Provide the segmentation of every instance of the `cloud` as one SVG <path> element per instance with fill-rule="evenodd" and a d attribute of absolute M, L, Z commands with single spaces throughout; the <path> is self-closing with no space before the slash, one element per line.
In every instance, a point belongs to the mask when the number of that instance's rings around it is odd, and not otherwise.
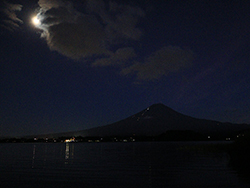
<path fill-rule="evenodd" d="M 52 50 L 55 50 L 66 56 L 74 59 L 78 59 L 84 57 L 89 57 L 94 55 L 109 54 L 108 50 L 104 48 L 103 40 L 104 38 L 101 26 L 94 22 L 91 18 L 86 17 L 82 19 L 78 24 L 72 23 L 63 22 L 58 24 L 51 25 L 48 29 L 48 33 L 46 35 L 46 39 L 49 46 Z"/>
<path fill-rule="evenodd" d="M 98 59 L 93 62 L 95 63 L 92 63 L 92 66 L 113 66 L 117 65 L 121 66 L 129 60 L 137 56 L 133 48 L 129 47 L 126 48 L 122 48 L 118 49 L 115 53 L 112 53 L 109 57 L 103 58 Z"/>
<path fill-rule="evenodd" d="M 187 68 L 192 64 L 193 56 L 193 52 L 176 46 L 169 46 L 161 48 L 150 55 L 142 62 L 136 62 L 137 56 L 135 49 L 128 45 L 130 44 L 139 41 L 144 33 L 138 26 L 139 21 L 145 16 L 145 12 L 141 9 L 127 4 L 119 4 L 113 1 L 108 2 L 101 0 L 87 0 L 76 8 L 71 2 L 60 0 L 39 0 L 38 3 L 40 9 L 37 16 L 41 24 L 37 26 L 41 31 L 41 37 L 45 39 L 50 49 L 58 52 L 67 57 L 78 60 L 86 60 L 92 61 L 91 65 L 92 67 L 115 66 L 120 68 L 122 75 L 136 75 L 138 80 L 155 80 L 167 75 L 171 72 L 175 72 Z"/>
<path fill-rule="evenodd" d="M 24 23 L 23 22 L 20 18 L 17 17 L 16 12 L 17 11 L 21 11 L 22 9 L 22 5 L 18 4 L 12 4 L 5 1 L 3 1 L 1 7 L 2 5 L 1 11 L 4 15 L 5 19 L 3 19 L 3 24 L 2 22 L 1 26 L 8 30 L 13 32 L 14 31 L 20 28 L 20 24 Z"/>
<path fill-rule="evenodd" d="M 128 5 L 119 5 L 115 2 L 110 2 L 110 7 L 109 12 L 116 15 L 117 16 L 111 17 L 109 18 L 111 19 L 106 19 L 106 20 L 108 24 L 106 28 L 106 32 L 108 33 L 110 38 L 112 38 L 112 36 L 116 36 L 118 38 L 120 37 L 128 39 L 139 40 L 142 35 L 142 31 L 137 27 L 136 27 L 138 22 L 140 18 L 145 16 L 145 14 L 143 10 L 139 8 L 135 7 L 132 7 Z"/>
<path fill-rule="evenodd" d="M 111 40 L 113 42 L 121 38 L 126 39 L 139 40 L 142 35 L 142 31 L 137 26 L 137 24 L 140 19 L 141 18 L 145 16 L 145 13 L 141 8 L 123 4 L 119 4 L 115 2 L 110 1 L 108 7 L 108 9 L 105 9 L 105 5 L 103 1 L 101 0 L 88 0 L 88 5 L 87 7 L 89 12 L 92 13 L 98 14 L 101 18 L 102 19 L 102 23 L 106 25 L 105 27 L 105 31 L 107 38 Z"/>
<path fill-rule="evenodd" d="M 145 62 L 136 62 L 130 66 L 126 67 L 121 72 L 123 75 L 134 74 L 136 75 L 138 80 L 153 80 L 161 78 L 162 76 L 166 76 L 171 72 L 176 72 L 183 69 L 188 68 L 192 63 L 194 57 L 194 53 L 190 50 L 186 50 L 176 46 L 166 46 L 168 47 L 164 47 L 157 51 L 153 53 L 148 57 L 145 60 Z"/>
<path fill-rule="evenodd" d="M 83 11 L 77 10 L 72 3 L 68 1 L 56 0 L 52 1 L 48 0 L 39 0 L 38 4 L 40 8 L 39 12 L 37 16 L 41 23 L 38 27 L 42 32 L 40 36 L 46 39 L 47 43 L 51 50 L 55 50 L 64 55 L 73 59 L 89 58 L 93 56 L 96 57 L 111 57 L 113 64 L 115 59 L 119 60 L 115 54 L 120 52 L 125 53 L 123 49 L 113 48 L 114 45 L 121 44 L 126 40 L 138 40 L 142 33 L 136 26 L 140 16 L 143 16 L 143 11 L 138 8 L 134 8 L 127 5 L 119 5 L 115 3 L 110 3 L 106 6 L 103 0 L 89 0 L 84 3 L 84 7 L 81 7 Z M 95 63 L 101 65 L 101 61 Z M 102 61 L 106 61 L 103 58 Z"/>
<path fill-rule="evenodd" d="M 68 5 L 64 2 L 60 0 L 55 0 L 51 1 L 47 0 L 39 0 L 38 3 L 41 8 L 48 10 L 52 8 L 57 8 L 65 6 L 66 6 Z"/>

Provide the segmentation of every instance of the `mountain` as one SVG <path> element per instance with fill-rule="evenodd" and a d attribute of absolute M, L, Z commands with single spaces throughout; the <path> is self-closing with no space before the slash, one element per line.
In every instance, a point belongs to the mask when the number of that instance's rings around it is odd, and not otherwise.
<path fill-rule="evenodd" d="M 171 130 L 182 131 L 189 130 L 204 134 L 217 134 L 229 135 L 234 132 L 245 130 L 250 128 L 250 125 L 243 124 L 221 123 L 223 122 L 195 118 L 179 113 L 168 107 L 162 104 L 154 104 L 138 113 L 120 121 L 107 125 L 85 130 L 74 132 L 65 133 L 61 133 L 60 136 L 67 136 L 71 135 L 87 137 L 85 136 L 130 136 L 134 135 L 139 136 L 155 136 L 166 132 Z"/>

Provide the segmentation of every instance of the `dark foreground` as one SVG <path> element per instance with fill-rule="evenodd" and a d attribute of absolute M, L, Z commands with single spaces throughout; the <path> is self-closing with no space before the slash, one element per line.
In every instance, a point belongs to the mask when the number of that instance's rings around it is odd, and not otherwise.
<path fill-rule="evenodd" d="M 50 188 L 59 187 L 88 187 L 108 188 L 112 187 L 119 188 L 132 188 L 139 187 L 149 188 L 172 187 L 170 188 L 180 187 L 249 187 L 248 176 L 238 168 L 238 164 L 233 163 L 232 158 L 227 151 L 221 148 L 228 148 L 231 142 L 135 142 L 119 143 L 110 142 L 106 143 L 60 143 L 56 144 L 48 143 L 20 143 L 16 144 L 10 143 L 0 144 L 1 151 L 0 156 L 1 165 L 0 168 L 0 175 L 1 186 L 6 187 L 37 187 L 35 188 L 46 187 Z"/>

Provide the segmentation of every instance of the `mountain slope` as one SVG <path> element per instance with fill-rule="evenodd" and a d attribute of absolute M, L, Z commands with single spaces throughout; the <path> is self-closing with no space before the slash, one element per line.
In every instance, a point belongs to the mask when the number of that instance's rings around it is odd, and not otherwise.
<path fill-rule="evenodd" d="M 190 130 L 208 134 L 213 133 L 222 134 L 234 131 L 238 131 L 246 129 L 249 129 L 250 125 L 240 124 L 223 123 L 216 121 L 199 119 L 190 117 L 177 112 L 170 108 L 162 104 L 155 104 L 138 113 L 129 117 L 125 119 L 111 124 L 99 127 L 81 131 L 76 132 L 72 132 L 71 134 L 85 136 L 122 136 L 135 135 L 154 136 L 165 132 L 169 130 Z"/>

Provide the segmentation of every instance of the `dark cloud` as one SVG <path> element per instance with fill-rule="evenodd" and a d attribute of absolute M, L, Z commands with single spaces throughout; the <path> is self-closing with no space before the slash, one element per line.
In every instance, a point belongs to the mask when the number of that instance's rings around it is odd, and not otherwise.
<path fill-rule="evenodd" d="M 115 2 L 110 2 L 110 7 L 109 11 L 111 14 L 115 14 L 115 16 L 113 17 L 108 17 L 110 18 L 106 20 L 108 24 L 106 28 L 106 32 L 110 35 L 109 37 L 111 38 L 115 36 L 119 38 L 120 37 L 128 39 L 139 40 L 142 34 L 142 32 L 137 26 L 137 24 L 140 18 L 145 16 L 145 14 L 143 10 L 139 8 L 135 7 L 132 7 L 128 5 L 120 5 Z"/>
<path fill-rule="evenodd" d="M 22 5 L 18 4 L 12 4 L 5 1 L 4 0 L 1 4 L 2 8 L 0 9 L 2 13 L 3 13 L 5 18 L 2 22 L 4 22 L 1 25 L 2 27 L 11 31 L 15 31 L 15 30 L 20 28 L 20 24 L 24 23 L 23 22 L 20 18 L 17 17 L 16 12 L 17 11 L 21 11 L 22 9 Z"/>
<path fill-rule="evenodd" d="M 190 50 L 185 50 L 175 46 L 166 46 L 168 47 L 164 47 L 157 51 L 153 53 L 148 57 L 145 60 L 145 62 L 137 62 L 130 66 L 123 69 L 122 72 L 123 75 L 134 74 L 137 76 L 137 79 L 142 80 L 151 80 L 158 79 L 169 74 L 171 72 L 176 72 L 191 66 L 194 56 L 193 52 Z"/>
<path fill-rule="evenodd" d="M 107 8 L 102 0 L 88 0 L 87 10 L 91 13 L 95 13 L 95 14 L 99 15 L 102 20 L 102 23 L 106 25 L 105 27 L 105 31 L 107 35 L 107 39 L 108 38 L 113 42 L 118 39 L 123 38 L 121 39 L 126 39 L 139 40 L 142 34 L 142 32 L 137 26 L 139 19 L 145 16 L 145 12 L 140 8 L 136 7 L 131 7 L 133 6 L 123 4 L 119 4 L 115 2 L 110 1 L 107 7 L 109 8 Z"/>
<path fill-rule="evenodd" d="M 42 37 L 46 38 L 47 43 L 51 50 L 55 50 L 68 57 L 74 59 L 79 59 L 94 58 L 94 61 L 90 64 L 94 67 L 107 66 L 116 66 L 120 67 L 122 75 L 135 74 L 139 80 L 151 80 L 158 79 L 166 75 L 170 72 L 176 72 L 191 65 L 193 58 L 193 51 L 183 49 L 173 46 L 164 47 L 145 58 L 145 62 L 135 62 L 136 56 L 135 49 L 129 46 L 129 41 L 138 41 L 142 35 L 141 29 L 137 26 L 140 19 L 144 17 L 145 13 L 142 9 L 125 4 L 120 4 L 111 1 L 107 4 L 102 0 L 88 0 L 84 2 L 80 13 L 79 6 L 77 10 L 71 2 L 59 0 L 52 1 L 48 0 L 39 0 L 40 11 L 37 16 L 42 23 L 38 26 L 42 31 Z"/>
<path fill-rule="evenodd" d="M 134 49 L 130 47 L 126 47 L 128 48 L 122 48 L 118 49 L 115 53 L 112 53 L 109 57 L 103 58 L 98 59 L 93 62 L 95 63 L 92 63 L 92 66 L 113 66 L 117 65 L 121 66 L 129 60 L 135 57 L 136 57 L 136 55 Z"/>
<path fill-rule="evenodd" d="M 70 23 L 65 23 L 65 22 L 53 25 L 49 27 L 48 31 L 48 35 L 46 35 L 47 42 L 50 48 L 59 52 L 64 55 L 74 59 L 77 59 L 83 57 L 88 57 L 94 55 L 108 54 L 108 51 L 104 48 L 104 44 L 102 42 L 104 38 L 103 33 L 101 27 L 93 22 L 88 22 L 86 19 L 81 21 L 82 22 L 78 24 Z"/>
<path fill-rule="evenodd" d="M 121 53 L 125 54 L 124 49 L 115 49 L 116 52 L 110 50 L 112 45 L 122 43 L 126 40 L 136 40 L 140 38 L 141 34 L 140 30 L 136 27 L 139 17 L 143 15 L 143 11 L 139 9 L 135 9 L 127 5 L 120 5 L 112 3 L 106 6 L 102 0 L 96 0 L 86 1 L 83 13 L 74 8 L 73 4 L 67 1 L 62 1 L 58 0 L 52 2 L 48 0 L 39 0 L 40 10 L 38 16 L 42 24 L 38 26 L 42 31 L 42 37 L 46 38 L 47 43 L 51 50 L 55 50 L 64 55 L 73 59 L 87 58 L 93 56 L 107 56 L 111 58 L 114 63 L 114 59 L 121 60 L 117 57 L 116 53 Z M 100 63 L 95 63 L 95 65 L 100 65 Z"/>

